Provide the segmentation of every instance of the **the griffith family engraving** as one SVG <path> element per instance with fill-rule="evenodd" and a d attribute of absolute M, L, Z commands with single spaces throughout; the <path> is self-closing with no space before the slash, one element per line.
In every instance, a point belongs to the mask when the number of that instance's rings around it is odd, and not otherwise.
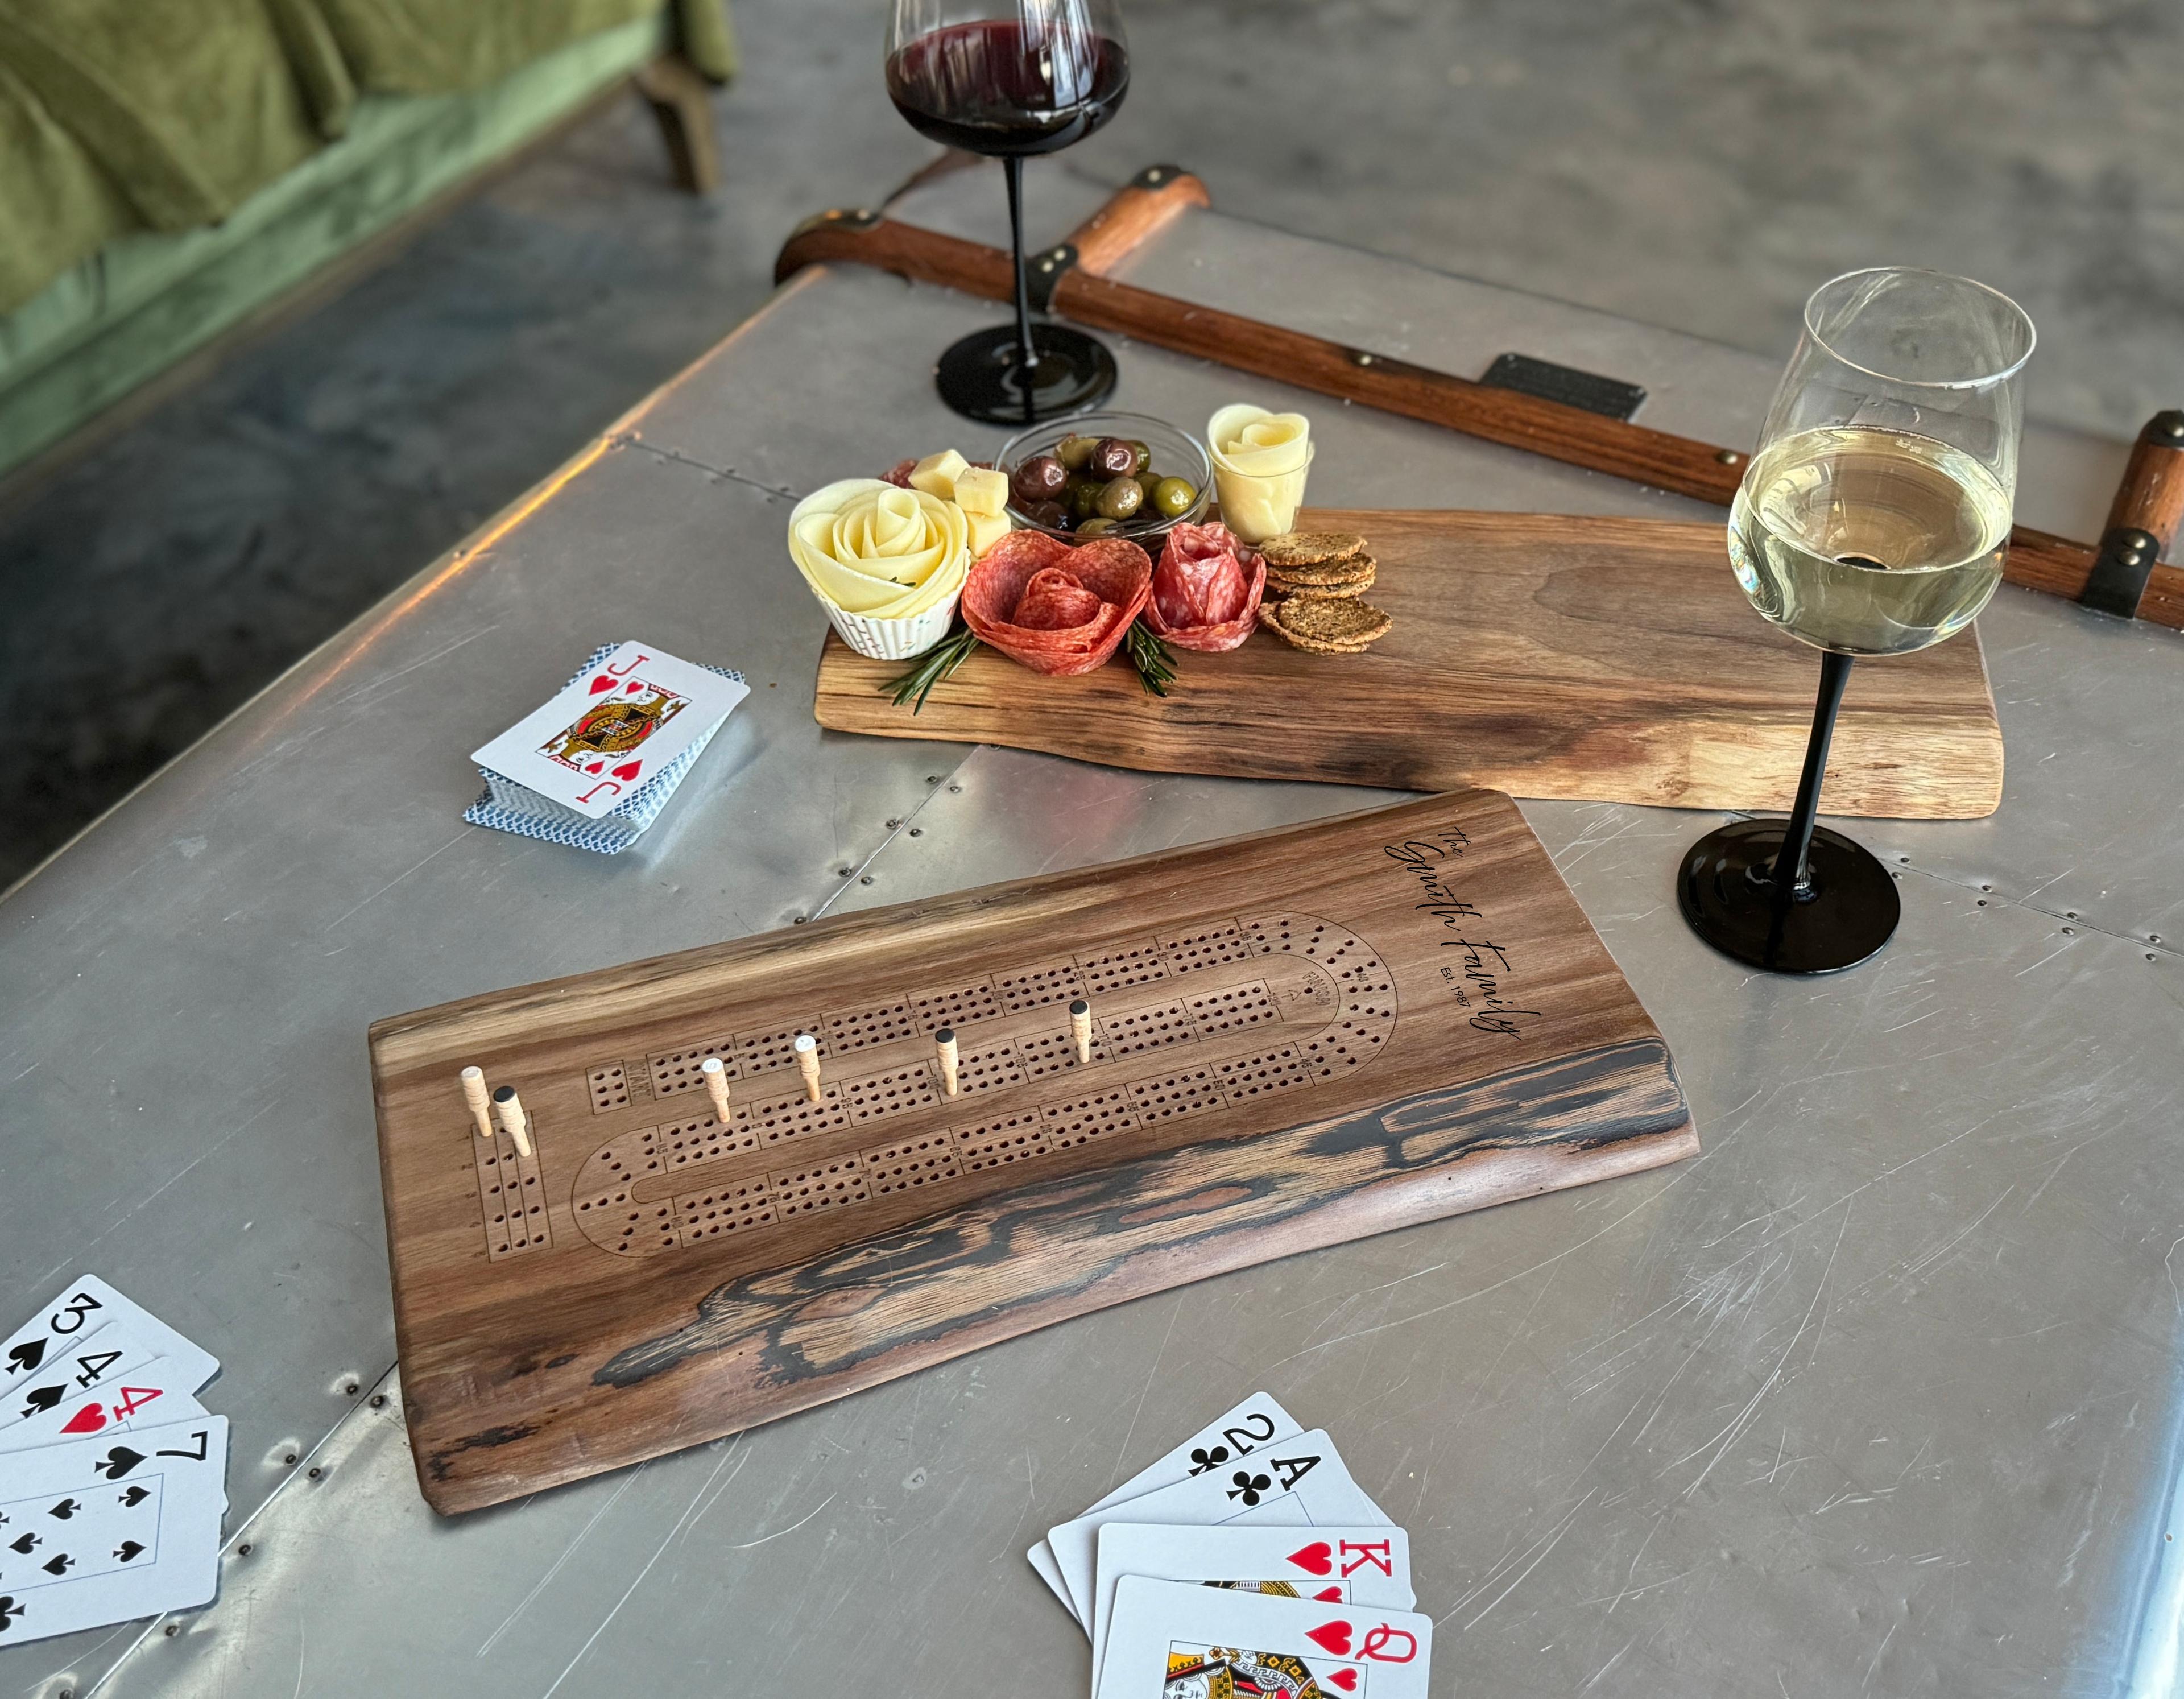
<path fill-rule="evenodd" d="M 1507 949 L 1489 938 L 1486 917 L 1479 907 L 1457 894 L 1451 881 L 1471 841 L 1462 829 L 1448 826 L 1431 833 L 1385 846 L 1386 855 L 1415 878 L 1419 896 L 1414 908 L 1435 918 L 1452 935 L 1438 940 L 1441 946 L 1460 951 L 1460 957 L 1443 964 L 1440 972 L 1459 1005 L 1473 1011 L 1468 1024 L 1482 1033 L 1514 1037 L 1540 1013 L 1513 999 L 1507 984 L 1516 971 Z"/>

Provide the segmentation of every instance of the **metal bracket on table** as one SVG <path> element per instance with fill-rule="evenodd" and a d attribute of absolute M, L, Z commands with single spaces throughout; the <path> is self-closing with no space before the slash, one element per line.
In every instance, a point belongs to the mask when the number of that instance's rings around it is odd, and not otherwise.
<path fill-rule="evenodd" d="M 790 240 L 815 230 L 835 226 L 861 230 L 874 227 L 883 221 L 884 214 L 879 211 L 866 209 L 830 209 L 811 215 L 800 221 L 791 233 Z"/>
<path fill-rule="evenodd" d="M 1499 355 L 1479 382 L 1482 385 L 1515 391 L 1628 422 L 1647 397 L 1642 387 L 1512 352 Z"/>
<path fill-rule="evenodd" d="M 2159 539 L 2144 529 L 2118 525 L 2103 535 L 2090 573 L 2078 599 L 2081 606 L 2126 618 L 2134 618 L 2161 549 Z"/>

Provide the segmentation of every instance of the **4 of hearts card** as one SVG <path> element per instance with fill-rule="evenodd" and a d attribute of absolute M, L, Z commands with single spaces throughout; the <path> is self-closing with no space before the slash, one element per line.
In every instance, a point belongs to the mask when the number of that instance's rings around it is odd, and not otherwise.
<path fill-rule="evenodd" d="M 1432 1618 L 1412 1612 L 1343 1605 L 1128 1576 L 1117 1585 L 1112 1627 L 1094 1699 L 1205 1699 L 1248 1693 L 1307 1699 L 1426 1699 Z"/>
<path fill-rule="evenodd" d="M 472 754 L 478 766 L 586 818 L 599 821 L 634 796 L 714 730 L 749 691 L 744 682 L 672 657 L 653 645 L 629 641 L 589 661 L 561 692 Z"/>

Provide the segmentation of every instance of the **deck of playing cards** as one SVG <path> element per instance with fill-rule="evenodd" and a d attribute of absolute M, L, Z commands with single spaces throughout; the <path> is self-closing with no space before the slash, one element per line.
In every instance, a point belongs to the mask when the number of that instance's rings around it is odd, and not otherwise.
<path fill-rule="evenodd" d="M 470 822 L 607 854 L 627 849 L 651 825 L 730 712 L 749 693 L 740 672 L 686 663 L 651 645 L 629 642 L 596 649 L 553 699 L 472 754 L 488 788 L 464 814 Z"/>
<path fill-rule="evenodd" d="M 75 1282 L 0 1345 L 0 1646 L 203 1605 L 217 1592 L 228 1440 L 226 1418 L 209 1415 L 192 1395 L 220 1371 L 216 1360 L 94 1276 Z"/>
<path fill-rule="evenodd" d="M 1034 1568 L 1087 1633 L 1093 1646 L 1093 1699 L 1203 1699 L 1254 1693 L 1290 1699 L 1425 1699 L 1432 1618 L 1413 1613 L 1407 1539 L 1354 1482 L 1325 1431 L 1304 1431 L 1273 1398 L 1262 1393 L 1246 1399 L 1070 1522 L 1056 1526 L 1028 1555 Z"/>

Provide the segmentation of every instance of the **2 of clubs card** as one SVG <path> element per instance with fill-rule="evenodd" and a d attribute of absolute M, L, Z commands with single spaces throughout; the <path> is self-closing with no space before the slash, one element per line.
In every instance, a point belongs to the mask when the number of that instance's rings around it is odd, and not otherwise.
<path fill-rule="evenodd" d="M 746 685 L 668 655 L 655 646 L 632 641 L 621 645 L 521 721 L 474 752 L 472 759 L 480 766 L 593 819 L 603 818 L 702 737 L 749 693 Z"/>

